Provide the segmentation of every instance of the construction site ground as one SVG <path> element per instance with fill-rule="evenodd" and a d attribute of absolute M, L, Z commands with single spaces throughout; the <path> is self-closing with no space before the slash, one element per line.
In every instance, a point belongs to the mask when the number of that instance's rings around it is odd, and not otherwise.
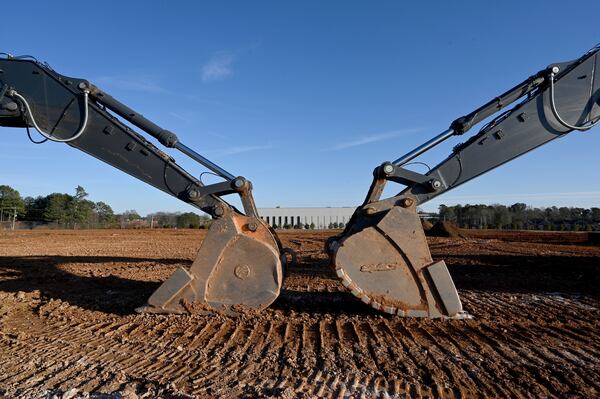
<path fill-rule="evenodd" d="M 379 314 L 346 293 L 332 271 L 322 245 L 332 231 L 285 231 L 280 233 L 283 243 L 298 252 L 297 264 L 290 267 L 281 297 L 266 311 L 234 318 L 221 315 L 141 315 L 134 312 L 177 267 L 190 265 L 206 232 L 199 230 L 125 230 L 59 231 L 31 231 L 0 232 L 0 397 L 14 398 L 135 398 L 242 397 L 296 398 L 513 397 L 591 398 L 600 396 L 600 246 L 583 240 L 577 233 L 563 233 L 558 244 L 551 233 L 523 233 L 523 241 L 517 233 L 494 236 L 493 231 L 475 238 L 428 238 L 435 259 L 445 259 L 471 320 L 431 320 L 407 319 Z"/>

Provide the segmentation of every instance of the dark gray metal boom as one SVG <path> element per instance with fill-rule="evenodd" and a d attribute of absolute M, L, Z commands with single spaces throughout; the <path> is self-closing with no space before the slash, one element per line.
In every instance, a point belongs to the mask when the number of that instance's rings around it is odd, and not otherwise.
<path fill-rule="evenodd" d="M 392 162 L 386 162 L 374 170 L 374 181 L 365 203 L 377 201 L 382 193 L 384 183 L 388 180 L 404 184 L 408 188 L 398 195 L 412 195 L 421 204 L 550 141 L 563 136 L 575 130 L 587 130 L 596 124 L 600 115 L 600 49 L 596 47 L 575 61 L 553 64 L 467 115 L 455 120 L 446 131 Z M 524 100 L 488 123 L 475 135 L 455 147 L 450 156 L 425 174 L 420 174 L 402 167 L 407 163 L 452 136 L 464 134 L 476 124 L 523 98 Z"/>
<path fill-rule="evenodd" d="M 175 134 L 162 128 L 85 80 L 60 75 L 46 65 L 26 57 L 0 57 L 0 126 L 27 128 L 34 127 L 47 140 L 62 142 L 87 153 L 211 215 L 214 220 L 193 264 L 189 269 L 179 268 L 149 299 L 142 311 L 186 313 L 194 308 L 194 303 L 199 302 L 203 309 L 217 308 L 227 311 L 239 306 L 261 309 L 272 303 L 279 294 L 283 279 L 281 245 L 274 231 L 260 219 L 252 195 L 252 184 L 243 177 L 236 177 L 180 142 Z M 223 182 L 206 185 L 179 166 L 171 156 L 162 151 L 128 126 L 125 120 L 156 139 L 165 146 L 179 150 L 223 178 Z M 240 194 L 244 212 L 239 211 L 223 200 L 221 196 L 234 193 Z"/>
<path fill-rule="evenodd" d="M 65 142 L 157 188 L 214 216 L 217 208 L 230 206 L 217 196 L 238 192 L 242 197 L 246 214 L 257 217 L 255 206 L 252 202 L 250 182 L 242 177 L 236 177 L 181 143 L 175 134 L 162 128 L 85 80 L 60 75 L 45 65 L 30 59 L 0 58 L 0 126 L 21 127 L 35 127 L 49 135 L 51 140 Z M 224 182 L 207 186 L 177 165 L 173 158 L 159 149 L 115 117 L 110 112 L 114 113 L 152 136 L 167 147 L 176 148 L 223 178 Z M 74 136 L 79 131 L 81 135 Z"/>

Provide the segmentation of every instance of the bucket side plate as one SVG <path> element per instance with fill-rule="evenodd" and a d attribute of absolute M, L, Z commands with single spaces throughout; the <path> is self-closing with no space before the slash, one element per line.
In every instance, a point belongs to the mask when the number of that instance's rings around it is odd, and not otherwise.
<path fill-rule="evenodd" d="M 465 317 L 459 297 L 444 261 L 433 262 L 422 226 L 414 205 L 407 207 L 399 206 L 403 198 L 395 197 L 380 202 L 368 204 L 364 209 L 359 209 L 353 224 L 337 242 L 333 251 L 333 263 L 337 274 L 346 288 L 360 300 L 376 309 L 392 314 L 409 317 L 448 318 L 461 318 Z"/>
<path fill-rule="evenodd" d="M 262 220 L 233 213 L 214 220 L 192 266 L 188 270 L 181 268 L 175 271 L 149 298 L 146 306 L 138 309 L 139 312 L 163 313 L 188 313 L 196 311 L 215 311 L 233 313 L 244 308 L 259 310 L 266 308 L 278 297 L 283 281 L 283 272 L 278 243 L 269 228 Z"/>

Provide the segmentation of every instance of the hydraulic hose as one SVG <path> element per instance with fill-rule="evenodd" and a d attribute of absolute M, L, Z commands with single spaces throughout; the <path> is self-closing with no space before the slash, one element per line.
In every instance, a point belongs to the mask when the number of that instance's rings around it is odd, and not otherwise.
<path fill-rule="evenodd" d="M 590 129 L 600 123 L 600 118 L 593 122 L 589 121 L 589 124 L 585 125 L 578 126 L 572 125 L 565 121 L 559 114 L 556 107 L 555 101 L 554 78 L 557 71 L 558 73 L 558 68 L 555 66 L 550 74 L 550 84 L 549 88 L 550 94 L 550 105 L 554 116 L 560 124 L 570 129 L 581 131 L 585 131 Z"/>
<path fill-rule="evenodd" d="M 36 122 L 28 102 L 23 96 L 13 89 L 6 94 L 19 100 L 24 106 L 33 126 L 42 136 L 51 141 L 65 143 L 73 141 L 80 137 L 83 133 L 87 127 L 89 114 L 88 109 L 88 100 L 89 90 L 83 90 L 84 102 L 84 116 L 83 121 L 80 128 L 75 134 L 68 138 L 64 139 L 57 138 L 48 133 L 43 131 Z"/>

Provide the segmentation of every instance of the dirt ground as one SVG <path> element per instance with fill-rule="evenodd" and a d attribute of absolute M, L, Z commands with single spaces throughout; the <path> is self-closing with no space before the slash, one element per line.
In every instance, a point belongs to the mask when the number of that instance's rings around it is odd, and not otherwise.
<path fill-rule="evenodd" d="M 298 264 L 290 268 L 283 293 L 270 309 L 255 317 L 137 315 L 134 311 L 177 267 L 190 265 L 205 233 L 197 230 L 62 231 L 0 232 L 0 397 L 49 398 L 117 398 L 262 397 L 283 398 L 526 397 L 592 398 L 600 396 L 600 246 L 588 244 L 579 237 L 565 245 L 554 242 L 546 235 L 533 239 L 510 241 L 516 237 L 429 238 L 434 258 L 446 260 L 467 311 L 475 317 L 471 320 L 430 321 L 380 315 L 345 292 L 330 270 L 322 247 L 330 232 L 281 232 L 282 241 L 298 252 Z"/>

